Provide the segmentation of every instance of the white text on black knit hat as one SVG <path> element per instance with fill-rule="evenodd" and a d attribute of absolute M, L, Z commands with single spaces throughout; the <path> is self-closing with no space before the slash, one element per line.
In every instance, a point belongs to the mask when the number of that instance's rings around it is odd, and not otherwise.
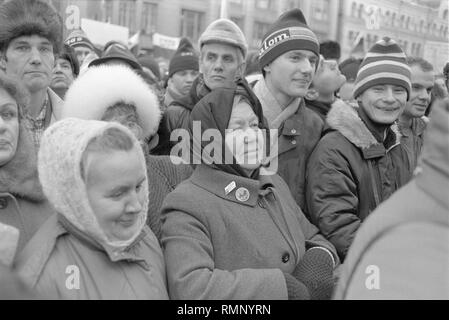
<path fill-rule="evenodd" d="M 313 32 L 307 25 L 306 21 L 300 9 L 293 9 L 281 15 L 273 24 L 270 29 L 264 37 L 259 50 L 259 57 L 260 65 L 262 68 L 284 53 L 293 50 L 310 50 L 318 56 L 320 47 L 319 42 L 316 36 Z"/>
<path fill-rule="evenodd" d="M 369 50 L 361 64 L 358 71 L 355 83 L 353 96 L 356 98 L 367 89 L 376 85 L 383 85 L 387 84 L 400 86 L 405 88 L 409 97 L 411 89 L 411 71 L 406 61 L 406 56 L 405 54 L 395 41 L 387 37 L 385 37 L 379 41 Z"/>

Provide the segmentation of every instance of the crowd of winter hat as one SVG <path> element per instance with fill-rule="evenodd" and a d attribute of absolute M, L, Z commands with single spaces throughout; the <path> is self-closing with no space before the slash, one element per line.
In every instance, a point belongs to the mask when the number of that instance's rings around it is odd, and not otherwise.
<path fill-rule="evenodd" d="M 94 67 L 74 82 L 66 97 L 63 113 L 63 117 L 73 117 L 89 119 L 99 118 L 98 114 L 103 113 L 105 108 L 118 99 L 116 95 L 134 101 L 145 137 L 153 135 L 157 129 L 161 117 L 156 96 L 148 90 L 148 86 L 137 74 L 122 66 L 106 66 L 108 61 L 116 59 L 124 61 L 135 71 L 141 71 L 145 60 L 158 77 L 159 67 L 154 59 L 147 57 L 138 60 L 126 47 L 114 42 L 105 47 L 101 57 L 90 62 L 89 66 Z M 80 67 L 75 54 L 71 48 L 84 47 L 94 52 L 98 50 L 80 28 L 71 32 L 64 42 L 62 36 L 63 24 L 60 15 L 50 6 L 42 0 L 13 0 L 0 4 L 0 50 L 4 53 L 11 41 L 20 36 L 37 35 L 47 39 L 51 42 L 55 56 L 68 60 L 75 75 L 80 74 Z M 411 79 L 411 72 L 406 60 L 406 55 L 397 42 L 388 37 L 384 37 L 370 48 L 358 67 L 358 61 L 350 61 L 349 70 L 355 80 L 353 95 L 355 99 L 372 86 L 389 84 L 404 87 L 409 98 L 412 90 Z M 262 39 L 258 54 L 259 67 L 263 68 L 285 53 L 292 50 L 308 50 L 320 57 L 320 43 L 317 37 L 307 24 L 305 17 L 300 9 L 292 9 L 281 15 L 270 27 Z M 207 43 L 221 43 L 233 46 L 239 49 L 245 58 L 248 52 L 248 44 L 242 31 L 235 23 L 227 19 L 219 19 L 209 24 L 198 40 L 199 50 Z M 186 38 L 182 38 L 176 51 L 170 61 L 168 68 L 168 77 L 182 70 L 199 70 L 199 57 L 191 42 Z M 102 89 L 96 86 L 97 82 L 106 82 Z M 79 108 L 81 104 L 89 107 Z M 141 94 L 146 91 L 146 95 Z"/>

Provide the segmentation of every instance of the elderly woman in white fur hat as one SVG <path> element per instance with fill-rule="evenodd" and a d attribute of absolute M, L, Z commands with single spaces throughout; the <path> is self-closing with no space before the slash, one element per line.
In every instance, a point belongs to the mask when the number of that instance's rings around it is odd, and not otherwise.
<path fill-rule="evenodd" d="M 148 189 L 145 159 L 140 143 L 129 129 L 118 123 L 70 118 L 59 121 L 45 131 L 38 156 L 39 175 L 44 192 L 58 213 L 50 217 L 23 250 L 17 260 L 18 271 L 23 280 L 39 294 L 46 297 L 62 299 L 168 299 L 164 259 L 157 238 L 146 225 L 148 201 Z"/>
<path fill-rule="evenodd" d="M 159 239 L 161 230 L 159 212 L 165 197 L 169 192 L 173 191 L 176 186 L 191 175 L 193 169 L 187 164 L 174 165 L 169 156 L 155 156 L 149 154 L 152 148 L 157 145 L 158 139 L 157 132 L 161 116 L 160 106 L 157 97 L 142 78 L 129 68 L 118 65 L 102 65 L 93 67 L 75 81 L 67 92 L 61 119 L 70 117 L 86 119 L 118 122 L 128 127 L 135 135 L 142 145 L 146 159 L 150 202 L 149 201 L 148 224 Z"/>

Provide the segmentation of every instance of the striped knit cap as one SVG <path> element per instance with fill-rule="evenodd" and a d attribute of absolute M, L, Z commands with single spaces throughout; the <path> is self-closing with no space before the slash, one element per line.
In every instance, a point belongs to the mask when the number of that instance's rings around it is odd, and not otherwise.
<path fill-rule="evenodd" d="M 282 14 L 273 24 L 264 37 L 260 47 L 259 56 L 259 63 L 261 68 L 270 63 L 278 57 L 286 52 L 293 50 L 309 50 L 319 56 L 320 48 L 319 42 L 316 36 L 313 32 L 307 25 L 306 21 L 302 12 L 300 9 L 292 9 Z"/>
<path fill-rule="evenodd" d="M 373 86 L 386 84 L 402 86 L 406 89 L 408 98 L 410 96 L 411 86 L 411 71 L 406 61 L 406 55 L 394 40 L 393 40 L 388 37 L 384 37 L 373 46 L 366 55 L 358 71 L 355 83 L 353 95 L 355 99 L 367 89 Z"/>

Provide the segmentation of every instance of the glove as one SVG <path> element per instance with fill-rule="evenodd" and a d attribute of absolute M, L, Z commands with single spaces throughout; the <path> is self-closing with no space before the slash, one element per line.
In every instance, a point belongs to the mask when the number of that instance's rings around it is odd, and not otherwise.
<path fill-rule="evenodd" d="M 295 269 L 292 274 L 295 278 L 306 286 L 310 294 L 310 298 L 313 300 L 329 300 L 332 295 L 334 287 L 333 273 L 334 265 L 334 260 L 330 253 L 315 247 L 308 250 L 303 257 Z"/>
<path fill-rule="evenodd" d="M 291 300 L 310 300 L 310 295 L 309 291 L 305 285 L 298 280 L 293 276 L 287 273 L 284 273 L 284 275 L 286 282 L 288 293 L 288 299 Z"/>

